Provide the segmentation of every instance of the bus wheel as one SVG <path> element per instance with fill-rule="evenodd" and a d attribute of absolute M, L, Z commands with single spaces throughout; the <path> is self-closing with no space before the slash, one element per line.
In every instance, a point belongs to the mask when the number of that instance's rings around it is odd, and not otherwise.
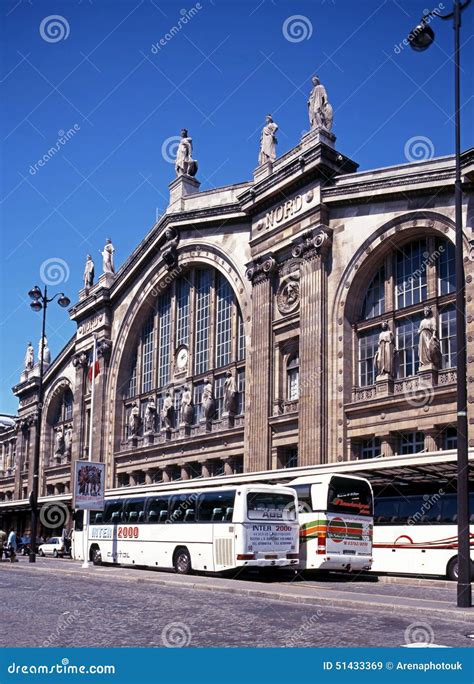
<path fill-rule="evenodd" d="M 175 551 L 173 559 L 173 564 L 176 574 L 190 574 L 192 569 L 191 564 L 191 558 L 188 550 L 184 547 L 178 547 Z"/>
<path fill-rule="evenodd" d="M 94 565 L 99 566 L 102 564 L 102 558 L 100 550 L 98 546 L 95 546 L 91 548 L 90 555 L 92 561 Z"/>
<path fill-rule="evenodd" d="M 454 556 L 449 562 L 447 566 L 447 578 L 453 581 L 458 581 L 458 556 Z M 474 562 L 471 560 L 470 567 L 470 579 L 473 580 L 474 578 Z"/>

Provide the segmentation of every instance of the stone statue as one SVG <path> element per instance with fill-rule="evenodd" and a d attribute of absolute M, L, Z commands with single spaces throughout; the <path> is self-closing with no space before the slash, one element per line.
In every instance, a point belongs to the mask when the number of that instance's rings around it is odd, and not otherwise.
<path fill-rule="evenodd" d="M 40 364 L 43 357 L 43 364 L 46 365 L 51 363 L 51 356 L 46 336 L 43 339 L 43 346 L 41 338 L 38 344 L 38 363 Z"/>
<path fill-rule="evenodd" d="M 156 415 L 157 411 L 155 402 L 152 398 L 148 403 L 146 409 L 144 419 L 145 432 L 154 432 L 156 427 Z"/>
<path fill-rule="evenodd" d="M 166 392 L 166 395 L 163 404 L 162 411 L 161 411 L 163 427 L 168 430 L 173 427 L 173 414 L 174 410 L 173 401 L 170 392 Z"/>
<path fill-rule="evenodd" d="M 193 147 L 192 144 L 192 138 L 189 137 L 187 129 L 181 129 L 181 139 L 178 146 L 175 164 L 175 168 L 177 176 L 184 175 L 195 176 L 198 168 L 197 161 L 192 158 Z"/>
<path fill-rule="evenodd" d="M 28 344 L 28 345 L 24 361 L 24 366 L 25 370 L 31 370 L 34 366 L 34 349 L 32 345 L 31 340 Z"/>
<path fill-rule="evenodd" d="M 107 238 L 106 243 L 102 252 L 103 268 L 103 274 L 115 274 L 114 261 L 114 255 L 115 249 L 110 238 Z"/>
<path fill-rule="evenodd" d="M 377 372 L 377 376 L 387 375 L 392 378 L 394 371 L 394 355 L 395 351 L 394 344 L 394 337 L 393 333 L 390 329 L 387 320 L 382 323 L 382 330 L 379 336 L 378 347 L 375 357 L 375 365 Z"/>
<path fill-rule="evenodd" d="M 138 407 L 136 403 L 134 402 L 131 410 L 128 422 L 129 432 L 129 436 L 133 437 L 137 436 L 140 426 L 140 412 Z"/>
<path fill-rule="evenodd" d="M 68 426 L 65 431 L 64 442 L 65 440 L 65 452 L 69 459 L 71 457 L 72 447 L 72 441 L 73 431 L 71 426 Z"/>
<path fill-rule="evenodd" d="M 210 379 L 206 378 L 204 381 L 204 386 L 201 403 L 204 417 L 206 421 L 210 421 L 214 417 L 215 411 L 215 404 L 213 394 L 213 388 L 212 383 Z"/>
<path fill-rule="evenodd" d="M 422 320 L 418 331 L 419 335 L 419 361 L 421 370 L 425 367 L 433 367 L 439 369 L 441 366 L 442 357 L 440 343 L 437 333 L 437 327 L 435 319 L 432 313 L 431 307 L 427 306 L 424 309 L 424 317 Z"/>
<path fill-rule="evenodd" d="M 224 412 L 231 415 L 235 415 L 237 412 L 237 387 L 235 379 L 231 372 L 232 371 L 226 371 L 226 378 L 224 382 Z"/>
<path fill-rule="evenodd" d="M 266 115 L 266 123 L 261 132 L 259 157 L 258 162 L 260 166 L 268 161 L 273 162 L 276 158 L 276 149 L 277 141 L 275 134 L 278 129 L 278 125 L 274 123 L 271 115 Z"/>
<path fill-rule="evenodd" d="M 312 80 L 313 86 L 308 102 L 308 110 L 311 129 L 324 129 L 331 132 L 333 121 L 333 109 L 328 100 L 326 89 L 321 83 L 317 76 L 313 76 Z"/>
<path fill-rule="evenodd" d="M 86 263 L 85 266 L 83 280 L 84 278 L 84 287 L 87 289 L 93 286 L 94 276 L 94 263 L 92 260 L 91 255 L 87 255 Z"/>
<path fill-rule="evenodd" d="M 62 456 L 65 452 L 65 441 L 63 432 L 62 428 L 59 428 L 56 433 L 56 442 L 55 455 L 60 456 Z"/>
<path fill-rule="evenodd" d="M 193 411 L 192 394 L 190 389 L 188 385 L 184 386 L 181 401 L 181 422 L 188 426 L 192 425 L 193 417 Z"/>
<path fill-rule="evenodd" d="M 165 232 L 165 241 L 161 249 L 161 253 L 164 260 L 168 267 L 172 267 L 176 264 L 177 256 L 177 249 L 179 238 L 177 231 L 173 228 L 167 228 Z"/>

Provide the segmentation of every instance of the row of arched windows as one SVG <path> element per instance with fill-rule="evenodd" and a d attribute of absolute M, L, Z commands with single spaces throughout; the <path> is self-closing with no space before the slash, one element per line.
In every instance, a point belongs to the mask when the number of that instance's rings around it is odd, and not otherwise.
<path fill-rule="evenodd" d="M 148 400 L 154 398 L 159 413 L 167 390 L 174 388 L 175 422 L 179 424 L 180 403 L 185 384 L 189 385 L 193 395 L 194 411 L 194 422 L 198 423 L 201 416 L 201 400 L 205 379 L 211 379 L 216 403 L 216 419 L 223 412 L 225 372 L 231 369 L 237 385 L 239 414 L 243 412 L 245 384 L 245 336 L 242 315 L 231 285 L 225 276 L 215 268 L 192 268 L 184 273 L 159 295 L 140 332 L 138 342 L 131 356 L 132 360 L 124 395 L 126 406 L 125 423 L 131 406 L 130 400 L 140 398 L 142 421 Z"/>
<path fill-rule="evenodd" d="M 395 248 L 387 256 L 372 278 L 363 299 L 360 316 L 355 326 L 357 341 L 358 358 L 356 384 L 361 387 L 374 384 L 376 375 L 375 360 L 382 320 L 387 320 L 395 338 L 396 360 L 396 377 L 405 378 L 416 374 L 419 368 L 418 349 L 418 332 L 425 305 L 430 305 L 438 324 L 438 336 L 441 342 L 442 368 L 456 367 L 456 353 L 455 272 L 454 245 L 447 240 L 431 237 L 411 241 Z"/>

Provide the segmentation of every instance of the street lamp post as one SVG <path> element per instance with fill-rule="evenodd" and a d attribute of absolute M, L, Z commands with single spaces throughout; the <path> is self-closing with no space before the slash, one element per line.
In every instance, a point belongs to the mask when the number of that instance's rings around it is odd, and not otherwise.
<path fill-rule="evenodd" d="M 70 304 L 70 300 L 65 294 L 61 292 L 48 299 L 47 294 L 47 286 L 44 287 L 44 293 L 36 284 L 28 293 L 32 301 L 30 305 L 33 310 L 37 312 L 42 311 L 42 331 L 40 344 L 40 348 L 38 394 L 38 405 L 36 421 L 36 433 L 33 466 L 33 475 L 32 490 L 29 497 L 31 508 L 31 551 L 29 555 L 29 563 L 35 563 L 36 559 L 36 543 L 38 520 L 38 509 L 37 505 L 39 488 L 39 471 L 42 417 L 43 401 L 44 348 L 47 305 L 58 296 L 58 304 L 66 309 Z"/>
<path fill-rule="evenodd" d="M 408 37 L 411 47 L 418 52 L 428 48 L 434 40 L 434 32 L 428 24 L 428 18 L 437 17 L 446 20 L 453 19 L 454 38 L 455 98 L 455 257 L 456 289 L 457 389 L 457 491 L 458 535 L 458 566 L 457 603 L 458 607 L 472 607 L 469 514 L 469 481 L 466 358 L 465 278 L 463 260 L 462 197 L 461 171 L 460 104 L 460 39 L 461 13 L 470 4 L 471 0 L 454 0 L 452 12 L 443 16 L 437 11 L 426 14 Z"/>

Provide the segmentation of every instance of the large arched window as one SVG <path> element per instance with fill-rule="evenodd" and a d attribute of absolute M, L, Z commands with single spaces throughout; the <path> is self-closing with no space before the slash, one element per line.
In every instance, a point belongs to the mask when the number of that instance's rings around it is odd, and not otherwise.
<path fill-rule="evenodd" d="M 143 432 L 147 404 L 153 399 L 157 409 L 156 430 L 161 426 L 159 416 L 167 391 L 172 396 L 174 410 L 171 427 L 178 427 L 185 420 L 181 413 L 181 402 L 186 385 L 191 392 L 194 407 L 192 421 L 196 425 L 202 417 L 201 404 L 205 378 L 212 382 L 216 409 L 214 418 L 219 419 L 224 411 L 224 386 L 227 371 L 231 371 L 237 387 L 238 395 L 236 404 L 238 413 L 243 413 L 245 380 L 245 336 L 242 316 L 232 288 L 226 277 L 213 268 L 194 268 L 183 274 L 157 297 L 156 304 L 143 325 L 136 348 L 131 354 L 128 379 L 126 383 L 124 407 L 125 437 L 129 434 L 128 426 L 130 413 L 135 402 L 140 408 L 141 420 Z"/>
<path fill-rule="evenodd" d="M 361 305 L 359 318 L 355 326 L 358 361 L 356 379 L 356 385 L 362 387 L 375 384 L 376 374 L 375 361 L 382 321 L 387 321 L 395 339 L 395 358 L 394 375 L 397 379 L 412 376 L 418 372 L 419 364 L 418 354 L 419 328 L 425 306 L 430 306 L 437 323 L 441 347 L 443 368 L 453 368 L 456 362 L 455 311 L 455 286 L 454 245 L 446 239 L 429 237 L 411 241 L 396 247 L 379 266 L 371 278 Z"/>
<path fill-rule="evenodd" d="M 73 431 L 72 427 L 73 413 L 73 394 L 69 386 L 65 386 L 58 394 L 51 399 L 47 413 L 47 430 L 46 439 L 49 444 L 46 449 L 49 451 L 49 465 L 60 463 L 71 460 L 73 447 L 72 440 Z"/>

